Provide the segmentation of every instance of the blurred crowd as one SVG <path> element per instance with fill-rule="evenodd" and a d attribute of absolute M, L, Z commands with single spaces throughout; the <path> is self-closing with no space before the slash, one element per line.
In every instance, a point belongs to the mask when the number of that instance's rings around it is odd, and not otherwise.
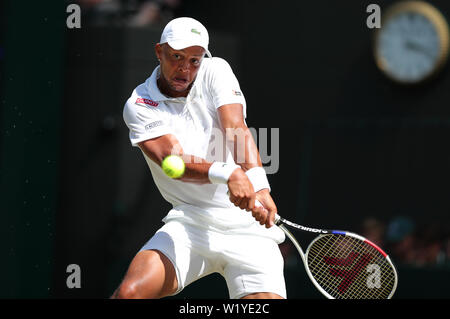
<path fill-rule="evenodd" d="M 68 3 L 75 3 L 79 5 L 81 9 L 83 25 L 91 26 L 129 26 L 142 27 L 152 25 L 164 25 L 176 15 L 181 6 L 183 0 L 77 0 L 75 1 L 68 1 Z"/>
<path fill-rule="evenodd" d="M 406 265 L 416 267 L 446 267 L 450 266 L 450 224 L 434 222 L 427 224 L 419 223 L 411 218 L 404 216 L 397 216 L 386 222 L 376 218 L 366 218 L 361 224 L 359 228 L 353 231 L 365 237 L 385 250 L 396 265 Z M 279 246 L 285 259 L 286 266 L 292 266 L 297 267 L 299 260 L 296 250 L 289 240 L 287 240 Z M 300 240 L 300 244 L 306 243 Z M 306 246 L 302 249 L 306 252 Z"/>
<path fill-rule="evenodd" d="M 394 263 L 411 265 L 416 266 L 437 266 L 450 265 L 450 224 L 436 222 L 420 223 L 407 216 L 397 216 L 388 222 L 384 222 L 375 218 L 368 218 L 364 220 L 361 226 L 361 234 L 384 249 L 390 256 Z"/>

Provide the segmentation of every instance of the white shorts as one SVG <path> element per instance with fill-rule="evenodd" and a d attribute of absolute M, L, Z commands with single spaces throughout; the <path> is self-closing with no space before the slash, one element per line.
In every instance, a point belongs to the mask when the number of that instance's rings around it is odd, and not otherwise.
<path fill-rule="evenodd" d="M 174 295 L 179 293 L 182 289 L 191 283 L 207 275 L 217 272 L 225 278 L 230 298 L 235 299 L 240 298 L 252 293 L 261 292 L 271 292 L 286 298 L 285 282 L 283 272 L 284 262 L 277 243 L 272 239 L 250 234 L 229 234 L 208 230 L 176 221 L 170 221 L 157 231 L 153 237 L 142 247 L 141 251 L 151 249 L 161 251 L 173 263 L 177 276 L 178 288 Z"/>

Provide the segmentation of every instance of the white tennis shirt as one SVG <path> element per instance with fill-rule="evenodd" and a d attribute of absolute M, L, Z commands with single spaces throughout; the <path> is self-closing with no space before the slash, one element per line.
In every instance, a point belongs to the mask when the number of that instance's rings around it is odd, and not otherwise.
<path fill-rule="evenodd" d="M 177 138 L 185 154 L 193 155 L 205 159 L 210 162 L 219 161 L 230 163 L 234 163 L 233 157 L 230 151 L 226 148 L 225 137 L 222 133 L 217 108 L 224 105 L 237 103 L 243 106 L 244 117 L 246 117 L 246 102 L 237 80 L 229 64 L 223 59 L 215 57 L 203 59 L 195 80 L 187 97 L 175 98 L 164 96 L 156 85 L 160 74 L 160 66 L 156 67 L 151 76 L 134 90 L 125 105 L 123 115 L 125 122 L 129 129 L 129 137 L 132 145 L 136 146 L 140 142 L 167 134 L 172 134 Z M 278 240 L 284 240 L 284 233 L 276 227 L 272 227 L 268 230 L 255 221 L 251 214 L 233 205 L 230 201 L 227 194 L 227 184 L 199 184 L 184 182 L 167 177 L 159 165 L 142 153 L 149 167 L 157 187 L 164 198 L 174 206 L 163 220 L 166 222 L 172 219 L 176 219 L 202 226 L 228 231 L 257 224 L 264 234 L 274 236 Z"/>

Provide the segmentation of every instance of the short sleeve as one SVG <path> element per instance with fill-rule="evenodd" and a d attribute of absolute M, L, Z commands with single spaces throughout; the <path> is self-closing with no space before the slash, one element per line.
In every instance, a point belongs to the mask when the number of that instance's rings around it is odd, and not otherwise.
<path fill-rule="evenodd" d="M 132 145 L 135 146 L 140 142 L 167 134 L 172 133 L 163 113 L 153 106 L 148 106 L 142 103 L 138 103 L 140 99 L 132 96 L 125 104 L 123 112 L 123 118 L 129 130 L 129 137 Z"/>
<path fill-rule="evenodd" d="M 215 108 L 228 104 L 242 104 L 244 117 L 246 113 L 246 102 L 238 81 L 229 64 L 224 59 L 218 58 L 213 58 L 209 72 L 210 82 L 210 90 Z"/>

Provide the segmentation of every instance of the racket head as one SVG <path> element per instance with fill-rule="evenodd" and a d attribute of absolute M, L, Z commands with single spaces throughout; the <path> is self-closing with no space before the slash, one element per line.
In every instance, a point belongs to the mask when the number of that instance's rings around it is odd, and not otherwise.
<path fill-rule="evenodd" d="M 305 267 L 308 275 L 316 287 L 329 299 L 390 299 L 395 292 L 398 282 L 398 277 L 396 269 L 388 255 L 380 248 L 370 241 L 359 235 L 348 232 L 336 231 L 332 233 L 320 235 L 313 240 L 308 247 L 305 256 Z"/>

